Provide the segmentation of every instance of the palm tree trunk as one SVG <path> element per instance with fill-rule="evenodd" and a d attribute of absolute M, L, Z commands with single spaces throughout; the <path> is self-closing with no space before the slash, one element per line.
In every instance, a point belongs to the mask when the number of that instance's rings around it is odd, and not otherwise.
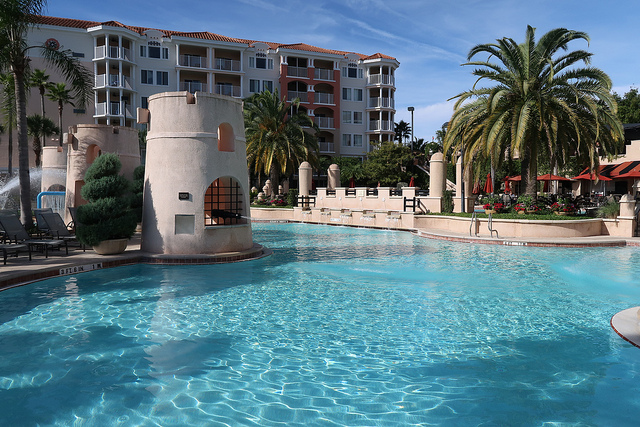
<path fill-rule="evenodd" d="M 33 142 L 33 148 L 35 156 L 35 165 L 36 167 L 40 167 L 41 163 L 41 153 L 42 151 L 40 138 L 37 136 L 35 136 Z"/>
<path fill-rule="evenodd" d="M 59 111 L 59 121 L 58 125 L 59 129 L 59 145 L 61 148 L 63 144 L 62 137 L 63 139 L 62 119 L 63 107 L 62 102 L 60 102 L 58 107 Z"/>
<path fill-rule="evenodd" d="M 17 96 L 16 105 L 18 142 L 19 168 L 20 206 L 22 223 L 26 226 L 32 225 L 32 211 L 30 185 L 29 156 L 29 150 L 27 130 L 26 91 L 24 76 L 24 71 L 14 68 L 13 70 L 14 76 L 15 88 Z"/>
<path fill-rule="evenodd" d="M 280 173 L 278 166 L 274 163 L 276 162 L 272 162 L 270 173 L 270 178 L 272 182 L 273 194 L 274 198 L 278 193 Z"/>
<path fill-rule="evenodd" d="M 41 114 L 44 119 L 45 116 L 45 90 L 44 86 L 41 86 L 39 90 L 41 98 Z"/>
<path fill-rule="evenodd" d="M 528 145 L 525 149 L 522 164 L 522 178 L 525 188 L 525 194 L 530 194 L 534 199 L 537 199 L 537 151 L 534 146 Z"/>
<path fill-rule="evenodd" d="M 9 127 L 8 142 L 8 172 L 10 178 L 13 172 L 13 164 L 12 160 L 13 154 L 13 118 L 11 110 L 8 116 Z"/>

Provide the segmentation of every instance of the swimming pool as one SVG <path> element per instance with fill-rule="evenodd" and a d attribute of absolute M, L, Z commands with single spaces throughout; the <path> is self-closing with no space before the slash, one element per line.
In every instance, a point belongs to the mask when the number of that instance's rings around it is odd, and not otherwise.
<path fill-rule="evenodd" d="M 640 350 L 623 341 L 608 327 L 611 315 L 640 302 L 640 251 L 636 248 L 592 248 L 578 249 L 509 247 L 452 243 L 423 239 L 401 232 L 290 224 L 254 224 L 254 240 L 274 250 L 274 255 L 260 260 L 224 265 L 177 267 L 143 265 L 110 269 L 47 280 L 0 293 L 0 421 L 4 425 L 358 425 L 542 425 L 547 422 L 568 425 L 635 425 L 640 407 Z"/>

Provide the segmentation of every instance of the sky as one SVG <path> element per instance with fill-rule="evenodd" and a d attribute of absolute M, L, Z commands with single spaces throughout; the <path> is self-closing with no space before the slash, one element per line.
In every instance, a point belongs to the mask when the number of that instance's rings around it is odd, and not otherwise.
<path fill-rule="evenodd" d="M 611 77 L 614 91 L 621 95 L 640 84 L 640 61 L 637 0 L 606 1 L 602 0 L 317 0 L 199 0 L 181 1 L 157 0 L 153 2 L 112 0 L 104 2 L 56 0 L 50 2 L 45 14 L 52 16 L 99 21 L 115 20 L 128 25 L 179 31 L 207 31 L 231 37 L 283 43 L 305 43 L 325 48 L 371 55 L 379 52 L 396 58 L 400 63 L 396 76 L 396 121 L 405 120 L 411 124 L 411 115 L 406 108 L 415 107 L 413 119 L 414 137 L 431 140 L 444 123 L 448 121 L 453 111 L 452 97 L 473 87 L 472 66 L 462 66 L 471 47 L 508 37 L 522 43 L 527 25 L 535 26 L 538 37 L 550 30 L 559 27 L 586 32 L 591 41 L 578 40 L 568 44 L 571 50 L 583 49 L 593 53 L 591 65 L 600 68 Z"/>

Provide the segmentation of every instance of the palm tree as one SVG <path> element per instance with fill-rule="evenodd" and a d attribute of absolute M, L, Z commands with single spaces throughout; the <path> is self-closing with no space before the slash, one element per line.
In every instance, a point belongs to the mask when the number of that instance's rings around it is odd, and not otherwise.
<path fill-rule="evenodd" d="M 445 139 L 445 152 L 450 148 L 464 151 L 464 163 L 482 165 L 473 159 L 491 159 L 495 167 L 503 160 L 503 152 L 520 153 L 525 192 L 535 197 L 538 156 L 547 155 L 561 166 L 573 155 L 588 163 L 593 171 L 597 166 L 601 155 L 611 156 L 617 153 L 624 140 L 622 126 L 616 115 L 617 105 L 611 93 L 611 80 L 603 71 L 592 67 L 576 67 L 580 63 L 588 65 L 592 54 L 582 50 L 568 51 L 568 43 L 575 40 L 589 40 L 586 33 L 559 28 L 550 31 L 536 41 L 534 28 L 528 26 L 524 43 L 519 44 L 510 38 L 499 39 L 496 43 L 477 45 L 469 51 L 467 65 L 478 67 L 472 72 L 478 79 L 492 81 L 496 86 L 476 88 L 461 93 L 451 99 L 457 99 Z M 485 53 L 489 55 L 487 60 L 471 61 L 474 56 Z"/>
<path fill-rule="evenodd" d="M 256 173 L 263 172 L 270 175 L 271 181 L 276 189 L 279 184 L 280 174 L 288 175 L 294 172 L 302 162 L 309 161 L 312 165 L 316 163 L 318 150 L 317 135 L 317 127 L 308 115 L 297 111 L 299 100 L 294 100 L 292 104 L 296 107 L 293 114 L 290 114 L 290 106 L 285 99 L 281 100 L 277 90 L 272 93 L 268 91 L 254 94 L 246 100 L 244 108 L 245 131 L 247 144 L 247 156 L 249 164 L 253 166 Z"/>
<path fill-rule="evenodd" d="M 29 153 L 26 104 L 27 84 L 29 73 L 29 51 L 36 48 L 45 61 L 59 70 L 64 78 L 71 83 L 74 96 L 82 108 L 86 102 L 91 99 L 93 80 L 93 74 L 73 57 L 70 50 L 59 50 L 45 45 L 31 46 L 27 45 L 27 35 L 29 30 L 34 24 L 35 18 L 41 14 L 46 5 L 46 0 L 0 0 L 0 71 L 10 70 L 13 75 L 16 101 L 16 117 L 18 141 L 20 201 L 21 219 L 24 224 L 30 224 L 32 220 L 29 163 Z"/>
<path fill-rule="evenodd" d="M 67 88 L 65 83 L 58 83 L 50 86 L 47 96 L 50 100 L 58 103 L 58 108 L 59 118 L 58 122 L 59 134 L 59 144 L 61 147 L 63 143 L 62 139 L 63 135 L 62 119 L 64 105 L 68 104 L 74 107 L 73 99 L 71 95 L 71 90 Z"/>
<path fill-rule="evenodd" d="M 36 167 L 39 167 L 41 163 L 41 155 L 43 143 L 42 143 L 46 138 L 58 133 L 58 129 L 54 123 L 54 122 L 47 118 L 37 114 L 35 114 L 27 117 L 27 121 L 28 135 L 33 136 L 33 142 L 32 147 L 35 154 L 35 161 Z"/>
<path fill-rule="evenodd" d="M 29 76 L 29 81 L 28 83 L 30 87 L 36 87 L 38 88 L 41 100 L 41 113 L 42 117 L 46 117 L 45 114 L 45 91 L 50 88 L 53 84 L 49 81 L 49 77 L 45 70 L 38 69 L 34 69 L 32 73 Z"/>
<path fill-rule="evenodd" d="M 8 131 L 8 174 L 10 178 L 13 173 L 13 130 L 16 126 L 16 113 L 15 90 L 13 75 L 10 73 L 0 73 L 0 83 L 2 86 L 2 90 L 1 94 L 2 98 L 0 109 L 3 113 L 4 117 L 4 126 Z"/>
<path fill-rule="evenodd" d="M 401 143 L 405 142 L 410 138 L 411 134 L 411 126 L 405 121 L 401 120 L 399 123 L 395 123 L 394 129 L 395 135 L 395 140 Z"/>

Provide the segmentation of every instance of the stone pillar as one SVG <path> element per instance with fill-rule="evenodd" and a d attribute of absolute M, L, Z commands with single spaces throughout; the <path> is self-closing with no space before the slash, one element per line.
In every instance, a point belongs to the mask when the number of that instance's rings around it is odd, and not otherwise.
<path fill-rule="evenodd" d="M 618 217 L 618 220 L 624 237 L 634 237 L 634 233 L 636 229 L 637 223 L 637 219 L 635 215 L 635 210 L 636 202 L 632 195 L 626 194 L 621 197 L 620 202 L 620 213 Z"/>
<path fill-rule="evenodd" d="M 329 166 L 328 171 L 328 189 L 332 189 L 334 190 L 339 187 L 340 187 L 340 169 L 338 165 L 334 164 L 333 164 Z"/>
<path fill-rule="evenodd" d="M 312 184 L 312 169 L 311 164 L 305 161 L 299 167 L 299 195 L 304 196 L 309 196 Z"/>
<path fill-rule="evenodd" d="M 63 191 L 66 187 L 67 157 L 67 146 L 47 146 L 42 148 L 42 168 L 41 191 Z"/>
<path fill-rule="evenodd" d="M 471 170 L 463 171 L 462 157 L 459 155 L 456 163 L 456 181 L 455 188 L 456 194 L 454 200 L 454 212 L 462 212 L 461 196 L 463 187 L 464 185 L 465 207 L 465 212 L 471 212 L 473 209 L 473 198 L 471 192 Z"/>
<path fill-rule="evenodd" d="M 431 158 L 430 163 L 430 184 L 429 197 L 442 197 L 444 193 L 446 176 L 446 171 L 444 157 L 442 153 L 439 152 L 434 154 Z"/>

